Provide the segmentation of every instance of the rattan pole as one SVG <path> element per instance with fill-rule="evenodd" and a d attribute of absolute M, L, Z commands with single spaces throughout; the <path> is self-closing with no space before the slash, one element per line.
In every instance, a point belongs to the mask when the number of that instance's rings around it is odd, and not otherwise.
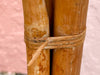
<path fill-rule="evenodd" d="M 48 37 L 49 35 L 49 22 L 46 8 L 45 1 L 43 0 L 23 0 L 24 17 L 25 31 L 25 37 L 31 39 L 37 39 L 37 40 L 41 38 Z M 49 75 L 50 69 L 50 51 L 48 50 L 42 50 L 41 54 L 40 55 L 32 65 L 27 67 L 28 75 Z M 27 63 L 29 63 L 29 62 L 32 58 L 33 55 L 31 54 L 33 54 L 37 51 L 36 50 L 30 49 L 27 44 L 28 44 L 30 43 L 26 42 L 27 58 Z"/>
<path fill-rule="evenodd" d="M 86 22 L 87 12 L 88 4 L 88 0 L 55 0 L 54 9 L 55 9 L 54 16 L 54 36 L 72 35 L 77 34 L 78 34 L 84 31 L 86 27 Z M 77 47 L 73 47 L 64 49 L 57 49 L 53 51 L 53 64 L 52 75 L 80 75 L 80 70 L 82 55 L 83 44 L 78 45 Z"/>

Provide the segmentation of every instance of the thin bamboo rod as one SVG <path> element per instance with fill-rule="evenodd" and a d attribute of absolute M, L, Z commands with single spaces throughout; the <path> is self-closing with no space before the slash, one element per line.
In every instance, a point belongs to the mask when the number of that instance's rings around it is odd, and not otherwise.
<path fill-rule="evenodd" d="M 54 15 L 54 35 L 57 36 L 71 35 L 78 34 L 84 31 L 86 27 L 86 20 L 87 12 L 88 4 L 88 0 L 55 0 L 54 7 L 55 10 Z M 78 46 L 72 48 L 60 49 L 55 49 L 53 52 L 53 62 L 52 75 L 80 75 L 80 70 L 81 62 L 82 54 L 83 44 L 79 44 Z"/>
<path fill-rule="evenodd" d="M 43 0 L 23 0 L 24 17 L 25 31 L 25 37 L 32 39 L 39 39 L 44 38 L 49 36 L 49 22 L 47 13 L 46 8 L 45 1 Z M 27 67 L 28 73 L 28 75 L 49 75 L 50 67 L 50 62 L 49 64 L 50 60 L 50 51 L 48 50 L 43 50 L 38 58 L 32 65 Z M 27 46 L 27 42 L 26 44 L 27 56 L 27 63 L 29 63 L 29 62 L 32 58 L 33 55 L 31 54 L 33 54 L 37 51 L 33 49 L 31 49 Z"/>

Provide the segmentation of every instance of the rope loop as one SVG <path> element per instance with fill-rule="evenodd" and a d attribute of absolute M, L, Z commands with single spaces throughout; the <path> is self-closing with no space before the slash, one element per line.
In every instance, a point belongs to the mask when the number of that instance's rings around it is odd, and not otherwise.
<path fill-rule="evenodd" d="M 39 56 L 42 50 L 45 49 L 43 50 L 51 49 L 66 48 L 71 48 L 79 45 L 83 43 L 85 38 L 86 30 L 85 30 L 81 33 L 76 35 L 68 36 L 53 37 L 49 37 L 40 39 L 38 40 L 34 39 L 30 39 L 26 37 L 25 38 L 25 42 L 28 48 L 32 49 L 33 50 L 37 50 L 35 54 L 33 55 L 31 60 L 29 61 L 28 66 L 31 66 L 33 63 Z"/>

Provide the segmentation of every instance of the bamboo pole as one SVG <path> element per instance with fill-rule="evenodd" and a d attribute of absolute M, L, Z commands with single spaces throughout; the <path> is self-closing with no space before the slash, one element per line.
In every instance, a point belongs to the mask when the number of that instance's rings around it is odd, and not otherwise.
<path fill-rule="evenodd" d="M 86 27 L 86 20 L 87 12 L 88 4 L 88 0 L 55 0 L 54 9 L 55 7 L 54 18 L 54 35 L 56 36 L 71 35 L 78 34 L 84 31 Z M 69 48 L 65 49 L 58 49 L 54 50 L 53 55 L 53 62 L 52 75 L 80 75 L 80 70 L 81 62 L 82 54 L 83 44 L 81 44 L 76 47 Z"/>
<path fill-rule="evenodd" d="M 45 2 L 44 0 L 23 0 L 24 17 L 25 30 L 24 34 L 25 32 L 25 37 L 28 39 L 37 39 L 37 40 L 42 38 L 50 36 L 49 35 L 49 22 L 46 9 Z M 49 75 L 50 67 L 50 62 L 49 64 L 50 60 L 50 51 L 48 50 L 42 50 L 42 51 L 40 55 L 32 65 L 27 67 L 28 75 Z M 32 53 L 34 56 L 34 52 L 35 54 L 36 50 L 34 50 L 28 47 L 28 45 L 31 43 L 26 42 L 27 58 L 27 63 L 29 63 L 29 62 L 32 58 Z"/>

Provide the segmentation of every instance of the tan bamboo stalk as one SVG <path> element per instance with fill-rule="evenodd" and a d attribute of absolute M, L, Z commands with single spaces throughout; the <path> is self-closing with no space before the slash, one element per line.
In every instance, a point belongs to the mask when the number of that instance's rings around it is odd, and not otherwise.
<path fill-rule="evenodd" d="M 54 35 L 57 36 L 71 35 L 78 34 L 84 31 L 86 27 L 86 20 L 87 12 L 88 4 L 88 0 L 55 0 L 54 9 L 55 9 L 54 16 Z M 52 75 L 80 75 L 80 69 L 82 54 L 83 44 L 81 44 L 76 47 L 69 48 L 65 49 L 58 49 L 54 50 L 53 55 L 53 64 Z"/>
<path fill-rule="evenodd" d="M 49 35 L 49 22 L 47 14 L 46 6 L 45 5 L 45 1 L 43 0 L 23 0 L 24 17 L 25 34 L 25 38 L 30 39 L 38 39 L 36 40 L 46 37 L 50 36 Z M 50 57 L 50 53 L 49 50 L 42 50 L 41 54 L 40 55 L 32 65 L 27 67 L 28 73 L 28 75 L 49 75 L 50 67 L 50 62 L 49 64 L 50 60 L 49 61 Z M 26 42 L 27 56 L 27 63 L 29 63 L 29 62 L 32 58 L 32 53 L 34 56 L 34 52 L 35 54 L 36 50 L 32 49 L 29 47 L 30 43 L 28 42 Z"/>

